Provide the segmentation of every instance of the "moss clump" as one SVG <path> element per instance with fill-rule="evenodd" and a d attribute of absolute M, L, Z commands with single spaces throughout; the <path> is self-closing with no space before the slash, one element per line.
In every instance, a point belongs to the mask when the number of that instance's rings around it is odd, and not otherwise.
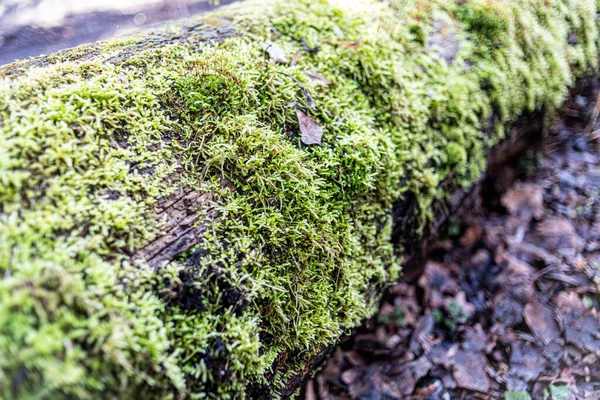
<path fill-rule="evenodd" d="M 392 245 L 393 204 L 415 198 L 415 225 L 418 234 L 430 218 L 432 202 L 445 200 L 449 189 L 469 186 L 483 172 L 485 151 L 504 137 L 503 129 L 524 111 L 557 107 L 575 77 L 597 66 L 596 4 L 590 0 L 524 0 L 449 2 L 440 0 L 327 2 L 266 0 L 246 3 L 223 12 L 233 16 L 239 34 L 216 45 L 201 41 L 228 32 L 228 19 L 217 15 L 214 23 L 190 21 L 152 35 L 115 40 L 4 68 L 0 97 L 0 309 L 0 394 L 7 398 L 231 398 L 278 389 L 310 356 L 373 313 L 382 287 L 398 277 L 402 249 Z M 160 200 L 183 189 L 209 192 L 219 215 L 200 220 L 209 230 L 199 245 L 156 270 L 135 258 L 136 251 L 159 236 L 164 221 L 157 217 Z M 301 143 L 295 109 L 300 107 L 324 128 L 323 144 L 308 147 Z M 270 63 L 261 46 L 270 39 L 289 56 L 301 52 L 296 66 Z"/>
<path fill-rule="evenodd" d="M 188 63 L 185 67 L 189 69 L 188 73 L 177 79 L 177 86 L 178 96 L 184 101 L 188 111 L 192 114 L 211 114 L 222 115 L 241 112 L 248 102 L 244 95 L 244 86 L 241 81 L 241 77 L 232 70 L 233 66 L 222 59 L 209 58 Z"/>

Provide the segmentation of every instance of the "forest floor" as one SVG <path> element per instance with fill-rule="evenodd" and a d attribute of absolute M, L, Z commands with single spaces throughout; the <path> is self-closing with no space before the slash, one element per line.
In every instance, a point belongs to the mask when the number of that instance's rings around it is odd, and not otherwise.
<path fill-rule="evenodd" d="M 430 247 L 420 273 L 415 280 L 402 282 L 392 287 L 385 295 L 378 315 L 341 343 L 320 373 L 304 387 L 304 399 L 509 399 L 600 399 L 600 146 L 595 105 L 597 93 L 596 89 L 573 94 L 550 131 L 541 140 L 540 148 L 530 148 L 477 187 L 468 205 L 452 218 L 446 229 L 447 233 Z"/>

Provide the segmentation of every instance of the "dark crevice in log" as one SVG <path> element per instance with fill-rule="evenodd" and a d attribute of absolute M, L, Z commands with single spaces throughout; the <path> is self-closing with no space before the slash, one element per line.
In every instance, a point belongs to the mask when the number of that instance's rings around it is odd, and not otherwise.
<path fill-rule="evenodd" d="M 167 206 L 159 211 L 156 216 L 157 219 L 164 219 L 164 224 L 159 228 L 162 232 L 160 236 L 136 252 L 132 258 L 136 260 L 145 260 L 148 265 L 156 270 L 165 262 L 172 260 L 177 256 L 191 248 L 202 240 L 207 229 L 207 225 L 199 222 L 201 216 L 205 215 L 208 219 L 214 219 L 218 213 L 212 205 L 212 197 L 209 192 L 199 191 L 190 191 L 182 195 L 175 194 L 166 199 Z"/>
<path fill-rule="evenodd" d="M 305 364 L 302 374 L 295 375 L 288 379 L 287 384 L 279 391 L 281 398 L 286 399 L 291 397 L 304 383 L 326 360 L 336 347 L 337 346 L 333 344 L 323 348 Z"/>
<path fill-rule="evenodd" d="M 201 242 L 211 226 L 209 221 L 213 221 L 217 218 L 219 213 L 216 207 L 217 200 L 208 192 L 200 190 L 181 190 L 159 201 L 154 218 L 164 221 L 160 227 L 160 234 L 152 241 L 136 251 L 131 260 L 144 260 L 149 266 L 155 270 L 159 269 L 164 263 L 175 259 Z M 226 179 L 221 179 L 221 186 L 235 191 L 235 187 Z"/>

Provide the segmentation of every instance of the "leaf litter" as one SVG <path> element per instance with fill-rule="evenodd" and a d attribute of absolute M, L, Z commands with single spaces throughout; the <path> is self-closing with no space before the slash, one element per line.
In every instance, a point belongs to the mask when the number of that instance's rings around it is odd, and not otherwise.
<path fill-rule="evenodd" d="M 304 144 L 309 145 L 316 144 L 320 144 L 323 134 L 323 128 L 311 117 L 306 114 L 303 111 L 296 109 L 297 116 L 301 133 L 301 139 Z"/>
<path fill-rule="evenodd" d="M 389 289 L 382 302 L 378 315 L 342 342 L 320 373 L 304 388 L 305 398 L 312 399 L 578 399 L 600 399 L 600 146 L 585 131 L 587 123 L 580 115 L 590 115 L 599 90 L 593 87 L 567 103 L 561 118 L 535 155 L 522 155 L 522 161 L 505 166 L 504 175 L 514 177 L 502 185 L 495 181 L 493 189 L 499 202 L 486 199 L 483 190 L 475 191 L 474 208 L 458 211 L 463 226 L 458 236 L 443 239 L 432 245 L 417 282 L 401 282 Z M 319 143 L 322 133 L 315 121 L 297 109 L 303 141 Z M 526 165 L 536 162 L 534 172 Z M 590 101 L 576 101 L 580 96 Z"/>
<path fill-rule="evenodd" d="M 285 53 L 283 49 L 271 41 L 268 41 L 263 44 L 263 51 L 265 51 L 273 62 L 282 64 L 289 63 Z"/>

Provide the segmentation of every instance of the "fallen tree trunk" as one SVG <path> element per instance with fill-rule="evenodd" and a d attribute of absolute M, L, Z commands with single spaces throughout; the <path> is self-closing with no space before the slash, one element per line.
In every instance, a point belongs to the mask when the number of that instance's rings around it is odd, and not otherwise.
<path fill-rule="evenodd" d="M 505 129 L 525 112 L 556 109 L 574 78 L 596 68 L 597 50 L 596 4 L 592 0 L 536 1 L 472 1 L 451 3 L 423 0 L 409 3 L 276 1 L 248 2 L 201 20 L 190 20 L 133 36 L 85 46 L 4 67 L 0 103 L 0 267 L 0 390 L 4 398 L 108 397 L 165 398 L 290 396 L 338 336 L 374 312 L 382 289 L 398 277 L 403 253 L 411 252 L 436 218 L 431 205 L 445 203 L 451 194 L 468 188 L 484 172 L 486 152 L 506 136 Z"/>

